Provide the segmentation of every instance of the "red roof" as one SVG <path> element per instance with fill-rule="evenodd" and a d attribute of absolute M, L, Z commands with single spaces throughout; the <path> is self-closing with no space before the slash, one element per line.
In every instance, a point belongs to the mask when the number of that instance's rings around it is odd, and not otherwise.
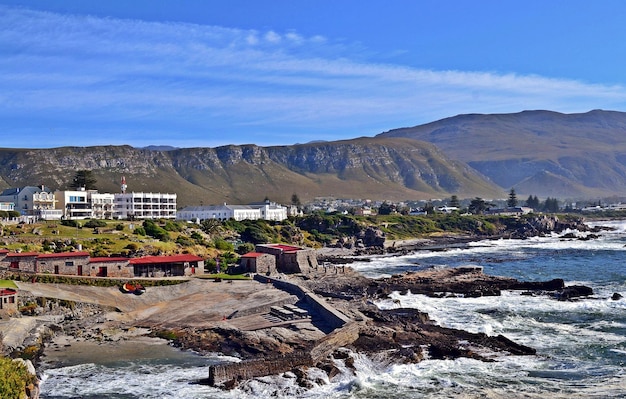
<path fill-rule="evenodd" d="M 94 258 L 90 258 L 90 263 L 95 263 L 114 262 L 120 262 L 129 261 L 130 258 L 124 257 L 96 257 Z"/>
<path fill-rule="evenodd" d="M 20 253 L 9 253 L 5 256 L 7 256 L 7 258 L 18 257 L 36 257 L 40 256 L 40 254 L 35 252 L 24 252 Z"/>
<path fill-rule="evenodd" d="M 243 258 L 255 258 L 264 255 L 268 255 L 264 253 L 254 252 L 250 252 L 240 256 Z"/>
<path fill-rule="evenodd" d="M 138 258 L 133 258 L 128 261 L 132 264 L 148 264 L 171 263 L 175 263 L 192 262 L 203 261 L 204 259 L 200 257 L 194 255 L 188 254 L 180 254 L 182 255 L 162 256 L 150 256 Z"/>
<path fill-rule="evenodd" d="M 89 257 L 89 253 L 87 252 L 66 252 L 62 253 L 59 253 L 41 254 L 37 257 L 42 258 L 57 258 L 78 257 Z"/>
<path fill-rule="evenodd" d="M 13 289 L 7 288 L 4 288 L 0 289 L 0 296 L 4 296 L 15 295 L 17 291 Z"/>
<path fill-rule="evenodd" d="M 302 248 L 300 247 L 282 244 L 272 244 L 271 247 L 280 249 L 286 252 L 290 252 L 302 250 Z"/>
<path fill-rule="evenodd" d="M 6 254 L 10 252 L 9 250 L 5 249 L 0 249 L 0 254 Z"/>

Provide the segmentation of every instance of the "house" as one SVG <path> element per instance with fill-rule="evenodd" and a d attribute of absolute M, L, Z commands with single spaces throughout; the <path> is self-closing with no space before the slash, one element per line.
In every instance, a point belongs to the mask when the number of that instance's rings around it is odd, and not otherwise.
<path fill-rule="evenodd" d="M 240 256 L 239 265 L 232 271 L 235 273 L 248 273 L 271 274 L 276 273 L 276 257 L 271 254 L 259 252 L 250 252 Z"/>
<path fill-rule="evenodd" d="M 535 212 L 533 208 L 525 207 L 507 207 L 505 208 L 499 208 L 489 209 L 484 212 L 487 215 L 498 215 L 509 216 L 524 215 Z"/>
<path fill-rule="evenodd" d="M 14 210 L 20 212 L 21 215 L 33 217 L 46 220 L 57 220 L 61 219 L 63 212 L 55 208 L 57 202 L 53 192 L 44 186 L 34 187 L 36 186 L 27 186 L 22 188 L 12 188 L 4 190 L 0 194 L 0 202 L 9 202 L 14 204 Z"/>
<path fill-rule="evenodd" d="M 8 252 L 3 259 L 0 259 L 0 268 L 8 269 L 12 271 L 20 271 L 35 272 L 37 265 L 37 257 L 41 254 L 33 252 L 24 252 L 14 253 Z"/>
<path fill-rule="evenodd" d="M 7 211 L 5 212 L 14 211 L 15 209 L 15 204 L 12 202 L 0 202 L 0 211 Z"/>
<path fill-rule="evenodd" d="M 88 269 L 89 259 L 89 252 L 65 252 L 63 253 L 39 254 L 35 260 L 35 269 L 30 271 L 37 273 L 47 273 L 61 275 L 74 275 L 83 276 Z"/>
<path fill-rule="evenodd" d="M 186 276 L 200 274 L 204 274 L 204 259 L 195 255 L 187 254 L 163 256 L 150 256 L 138 258 L 132 258 L 128 261 L 133 267 L 133 272 L 135 277 L 161 277 Z"/>
<path fill-rule="evenodd" d="M 282 244 L 260 244 L 255 247 L 255 252 L 269 254 L 274 256 L 276 260 L 276 270 L 280 273 L 285 273 L 289 274 L 294 273 L 308 273 L 318 268 L 317 258 L 314 249 Z"/>
<path fill-rule="evenodd" d="M 18 310 L 17 303 L 18 305 L 17 294 L 17 290 L 10 288 L 0 288 L 0 313 L 11 314 L 15 314 Z"/>
<path fill-rule="evenodd" d="M 42 254 L 33 252 L 23 253 L 13 253 L 6 250 L 0 250 L 0 267 L 10 271 L 34 273 L 47 273 L 61 275 L 128 278 L 139 277 L 159 277 L 186 276 L 204 274 L 204 259 L 194 255 L 186 254 L 166 256 L 152 256 L 137 258 L 115 257 L 102 257 L 90 258 L 89 252 L 73 252 Z"/>

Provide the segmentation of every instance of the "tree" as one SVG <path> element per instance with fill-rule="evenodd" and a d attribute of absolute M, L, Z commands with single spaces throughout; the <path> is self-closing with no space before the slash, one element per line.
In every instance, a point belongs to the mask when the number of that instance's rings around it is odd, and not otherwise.
<path fill-rule="evenodd" d="M 378 214 L 381 215 L 389 215 L 395 212 L 395 206 L 386 202 L 383 202 L 380 206 L 378 210 Z"/>
<path fill-rule="evenodd" d="M 540 205 L 538 197 L 530 195 L 526 201 L 525 205 L 536 210 L 538 210 Z"/>
<path fill-rule="evenodd" d="M 449 202 L 449 206 L 452 207 L 460 208 L 460 203 L 458 198 L 456 195 L 452 195 Z"/>
<path fill-rule="evenodd" d="M 511 208 L 512 208 L 516 207 L 518 203 L 516 193 L 514 188 L 511 188 L 510 192 L 509 193 L 509 197 L 507 202 L 507 206 Z"/>
<path fill-rule="evenodd" d="M 84 188 L 86 190 L 96 190 L 97 179 L 96 179 L 91 170 L 78 170 L 74 176 L 71 184 L 70 185 L 71 188 L 76 189 Z"/>
<path fill-rule="evenodd" d="M 548 197 L 545 201 L 543 206 L 543 210 L 546 212 L 550 212 L 554 213 L 559 211 L 559 204 L 557 199 Z"/>
<path fill-rule="evenodd" d="M 476 197 L 471 201 L 469 206 L 468 209 L 470 213 L 475 214 L 482 214 L 487 208 L 487 204 L 482 198 L 478 197 Z"/>
<path fill-rule="evenodd" d="M 298 195 L 295 193 L 294 193 L 291 198 L 291 201 L 292 205 L 296 206 L 296 207 L 300 208 L 301 206 L 302 205 Z"/>

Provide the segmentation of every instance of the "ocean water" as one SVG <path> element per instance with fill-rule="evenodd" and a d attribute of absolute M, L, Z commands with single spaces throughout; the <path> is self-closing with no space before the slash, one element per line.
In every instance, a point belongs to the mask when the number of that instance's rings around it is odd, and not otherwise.
<path fill-rule="evenodd" d="M 626 398 L 626 298 L 615 301 L 610 298 L 614 292 L 626 296 L 626 220 L 598 223 L 616 228 L 592 240 L 563 240 L 556 236 L 523 240 L 503 240 L 476 242 L 466 249 L 454 249 L 442 252 L 421 252 L 399 257 L 382 257 L 352 266 L 372 278 L 428 267 L 447 267 L 463 265 L 480 265 L 487 274 L 507 276 L 529 281 L 563 278 L 567 285 L 582 284 L 594 288 L 593 297 L 567 302 L 559 301 L 543 296 L 523 296 L 516 292 L 505 292 L 499 297 L 467 298 L 429 298 L 423 295 L 393 294 L 391 299 L 378 302 L 379 308 L 414 307 L 426 312 L 440 325 L 493 335 L 502 334 L 515 341 L 537 349 L 537 356 L 505 356 L 493 354 L 495 362 L 487 363 L 469 359 L 447 360 L 426 360 L 418 364 L 383 367 L 364 356 L 356 355 L 357 375 L 347 369 L 340 377 L 328 382 L 321 373 L 317 376 L 324 382 L 309 390 L 302 390 L 290 375 L 259 380 L 232 391 L 226 392 L 195 383 L 208 376 L 208 366 L 221 359 L 214 357 L 203 357 L 165 347 L 157 349 L 162 355 L 105 361 L 106 356 L 94 356 L 91 361 L 43 366 L 42 398 L 264 398 L 275 397 L 334 398 Z"/>

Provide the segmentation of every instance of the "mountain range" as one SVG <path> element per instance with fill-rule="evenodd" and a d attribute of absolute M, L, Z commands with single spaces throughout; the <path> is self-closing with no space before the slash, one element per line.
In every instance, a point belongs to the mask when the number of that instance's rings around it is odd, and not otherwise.
<path fill-rule="evenodd" d="M 455 194 L 460 198 L 505 198 L 512 187 L 520 195 L 565 198 L 597 198 L 626 195 L 626 113 L 597 110 L 582 114 L 564 114 L 547 111 L 528 111 L 512 114 L 461 115 L 414 127 L 390 130 L 377 136 L 330 142 L 316 142 L 286 146 L 229 145 L 214 148 L 134 147 L 127 146 L 62 147 L 47 149 L 0 149 L 0 188 L 42 185 L 55 189 L 67 190 L 77 170 L 91 170 L 101 192 L 119 192 L 121 177 L 125 176 L 129 191 L 177 192 L 179 206 L 223 203 L 240 204 L 268 199 L 289 204 L 294 193 L 305 203 L 316 197 L 357 198 L 379 200 L 409 200 L 445 198 Z"/>
<path fill-rule="evenodd" d="M 435 145 L 453 159 L 464 162 L 484 175 L 503 189 L 513 188 L 519 193 L 542 197 L 575 198 L 595 198 L 626 195 L 626 113 L 613 111 L 594 110 L 586 113 L 566 114 L 548 111 L 527 111 L 511 114 L 495 114 L 487 115 L 475 114 L 461 115 L 414 127 L 397 129 L 382 133 L 377 137 L 403 137 L 426 141 Z"/>

